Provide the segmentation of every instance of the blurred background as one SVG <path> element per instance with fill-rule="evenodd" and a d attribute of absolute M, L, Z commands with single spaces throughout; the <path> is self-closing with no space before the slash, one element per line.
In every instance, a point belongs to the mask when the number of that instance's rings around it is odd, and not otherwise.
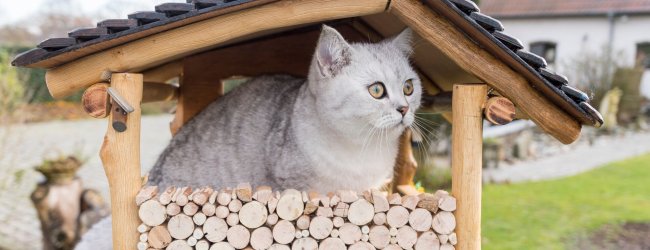
<path fill-rule="evenodd" d="M 566 76 L 582 90 L 591 95 L 591 103 L 605 116 L 605 126 L 600 129 L 585 127 L 579 140 L 571 145 L 563 145 L 543 133 L 531 121 L 521 120 L 493 128 L 486 123 L 484 133 L 483 248 L 488 249 L 650 249 L 650 82 L 650 0 L 479 0 L 481 12 L 499 19 L 506 28 L 506 32 L 520 39 L 528 50 L 545 58 L 550 68 Z M 92 26 L 99 20 L 122 17 L 139 10 L 151 10 L 163 0 L 29 0 L 15 1 L 1 0 L 0 5 L 0 249 L 71 249 L 53 216 L 41 212 L 44 198 L 57 193 L 45 187 L 46 176 L 50 183 L 69 183 L 83 198 L 81 223 L 88 226 L 108 213 L 108 188 L 98 155 L 106 125 L 105 120 L 90 120 L 79 104 L 80 93 L 64 100 L 52 100 L 45 86 L 44 71 L 11 67 L 10 62 L 16 54 L 32 48 L 46 38 L 64 36 L 74 28 Z M 413 142 L 419 166 L 416 181 L 419 188 L 431 191 L 450 188 L 450 124 L 436 115 L 423 115 L 432 128 L 427 134 L 415 136 Z M 170 138 L 168 125 L 175 105 L 154 103 L 143 106 L 142 157 L 143 172 L 149 169 Z M 41 219 L 54 226 L 41 228 Z"/>

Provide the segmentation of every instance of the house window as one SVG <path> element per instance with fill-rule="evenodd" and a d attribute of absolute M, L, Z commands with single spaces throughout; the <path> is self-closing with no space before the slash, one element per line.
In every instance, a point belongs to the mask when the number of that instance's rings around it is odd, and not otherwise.
<path fill-rule="evenodd" d="M 645 68 L 650 70 L 650 42 L 643 42 L 645 43 L 641 43 L 637 44 L 637 62 Z"/>
<path fill-rule="evenodd" d="M 530 44 L 530 50 L 531 52 L 544 58 L 547 62 L 547 63 L 552 64 L 555 62 L 556 54 L 556 44 L 552 42 L 535 42 Z"/>

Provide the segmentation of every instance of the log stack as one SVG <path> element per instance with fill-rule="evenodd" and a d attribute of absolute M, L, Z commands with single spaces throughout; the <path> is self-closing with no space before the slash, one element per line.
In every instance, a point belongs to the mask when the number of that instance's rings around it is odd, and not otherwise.
<path fill-rule="evenodd" d="M 456 209 L 456 199 L 441 189 L 434 194 L 425 193 L 417 195 L 401 196 L 395 193 L 390 195 L 377 190 L 369 190 L 361 193 L 345 190 L 324 194 L 294 190 L 274 191 L 269 187 L 263 186 L 254 189 L 248 184 L 242 184 L 234 188 L 215 189 L 208 187 L 193 189 L 189 187 L 170 187 L 159 192 L 158 187 L 144 187 L 136 197 L 141 224 L 138 228 L 141 240 L 136 246 L 138 250 L 164 249 L 171 250 L 272 249 L 278 250 L 291 249 L 408 249 L 422 250 L 453 249 L 457 242 L 455 231 L 456 221 L 452 212 Z"/>

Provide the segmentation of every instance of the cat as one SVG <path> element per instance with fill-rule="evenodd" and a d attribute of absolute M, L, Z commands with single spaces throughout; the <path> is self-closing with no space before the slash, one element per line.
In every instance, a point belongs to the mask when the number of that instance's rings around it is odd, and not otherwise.
<path fill-rule="evenodd" d="M 420 105 L 422 91 L 421 82 L 416 72 L 409 64 L 412 32 L 407 28 L 395 37 L 376 43 L 348 43 L 339 32 L 329 26 L 323 25 L 306 80 L 284 75 L 270 75 L 253 78 L 211 104 L 181 128 L 164 151 L 150 172 L 148 185 L 158 185 L 161 189 L 173 185 L 194 186 L 233 187 L 240 183 L 248 182 L 255 186 L 267 185 L 279 190 L 289 188 L 318 191 L 324 193 L 344 188 L 359 191 L 382 186 L 392 175 L 401 133 L 414 123 L 416 111 Z M 98 243 L 90 244 L 86 239 L 110 243 L 110 218 L 99 223 L 97 227 L 103 227 L 102 237 L 91 230 L 77 248 L 98 250 Z"/>

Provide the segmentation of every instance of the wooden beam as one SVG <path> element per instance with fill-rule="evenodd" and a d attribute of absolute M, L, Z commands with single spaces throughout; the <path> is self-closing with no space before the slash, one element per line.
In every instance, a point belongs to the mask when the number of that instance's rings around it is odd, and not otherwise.
<path fill-rule="evenodd" d="M 505 64 L 471 41 L 450 22 L 424 5 L 418 0 L 391 1 L 391 12 L 409 26 L 423 38 L 438 48 L 462 68 L 475 76 L 515 103 L 521 110 L 529 115 L 533 121 L 547 133 L 566 144 L 573 142 L 579 137 L 581 126 L 578 122 L 535 90 L 522 76 L 514 71 Z"/>
<path fill-rule="evenodd" d="M 179 87 L 174 85 L 155 82 L 144 82 L 144 88 L 142 100 L 142 103 L 158 102 L 163 101 L 172 101 L 178 99 Z"/>
<path fill-rule="evenodd" d="M 435 95 L 430 95 L 426 94 L 422 96 L 422 101 L 420 109 L 426 112 L 437 114 L 451 112 L 452 108 L 452 92 L 441 92 Z"/>
<path fill-rule="evenodd" d="M 211 59 L 211 57 L 205 57 L 206 53 L 186 58 L 183 61 L 183 74 L 179 80 L 180 85 L 178 101 L 174 118 L 170 124 L 170 128 L 172 135 L 176 134 L 182 126 L 212 102 L 224 95 L 223 79 L 219 74 L 221 71 L 211 71 L 206 69 L 212 64 L 207 59 Z"/>
<path fill-rule="evenodd" d="M 81 98 L 83 110 L 92 117 L 97 118 L 104 118 L 108 116 L 111 106 L 109 102 L 108 88 L 111 85 L 107 83 L 98 83 L 92 85 L 85 90 Z M 142 102 L 143 103 L 162 101 L 168 101 L 175 100 L 178 95 L 178 87 L 168 84 L 144 82 Z"/>
<path fill-rule="evenodd" d="M 179 77 L 182 72 L 182 65 L 180 60 L 176 60 L 178 61 L 173 61 L 151 69 L 145 70 L 147 71 L 142 72 L 145 82 L 150 82 L 165 83 L 171 79 L 175 77 Z"/>
<path fill-rule="evenodd" d="M 113 74 L 111 78 L 111 85 L 135 110 L 127 115 L 126 122 L 126 131 L 118 132 L 111 125 L 118 114 L 114 106 L 111 110 L 109 118 L 109 125 L 101 148 L 100 155 L 106 175 L 108 179 L 111 202 L 113 249 L 133 249 L 138 242 L 138 233 L 137 228 L 139 224 L 138 211 L 135 201 L 136 195 L 141 188 L 140 167 L 140 133 L 141 111 L 140 106 L 143 88 L 143 79 L 141 74 L 134 74 L 125 73 L 121 74 Z"/>
<path fill-rule="evenodd" d="M 150 36 L 97 53 L 79 59 L 47 71 L 46 76 L 46 82 L 49 90 L 53 97 L 60 98 L 71 94 L 80 89 L 101 81 L 101 75 L 105 72 L 134 72 L 200 52 L 208 50 L 235 39 L 274 29 L 285 28 L 297 25 L 372 14 L 383 12 L 387 6 L 388 0 L 359 0 L 355 1 L 341 0 L 305 0 L 303 1 L 280 1 L 216 17 Z"/>
<path fill-rule="evenodd" d="M 400 137 L 400 141 L 398 154 L 396 159 L 395 170 L 392 187 L 393 187 L 393 192 L 399 192 L 408 195 L 418 194 L 414 187 L 414 179 L 418 164 L 413 155 L 412 144 L 411 145 L 412 132 L 410 129 L 406 129 Z"/>
<path fill-rule="evenodd" d="M 483 84 L 475 84 L 471 85 L 453 85 L 453 100 L 452 111 L 453 115 L 452 138 L 452 194 L 457 200 L 457 208 L 455 215 L 457 222 L 456 232 L 458 239 L 457 250 L 476 250 L 481 249 L 481 208 L 482 174 L 482 109 L 487 97 L 487 86 Z"/>

